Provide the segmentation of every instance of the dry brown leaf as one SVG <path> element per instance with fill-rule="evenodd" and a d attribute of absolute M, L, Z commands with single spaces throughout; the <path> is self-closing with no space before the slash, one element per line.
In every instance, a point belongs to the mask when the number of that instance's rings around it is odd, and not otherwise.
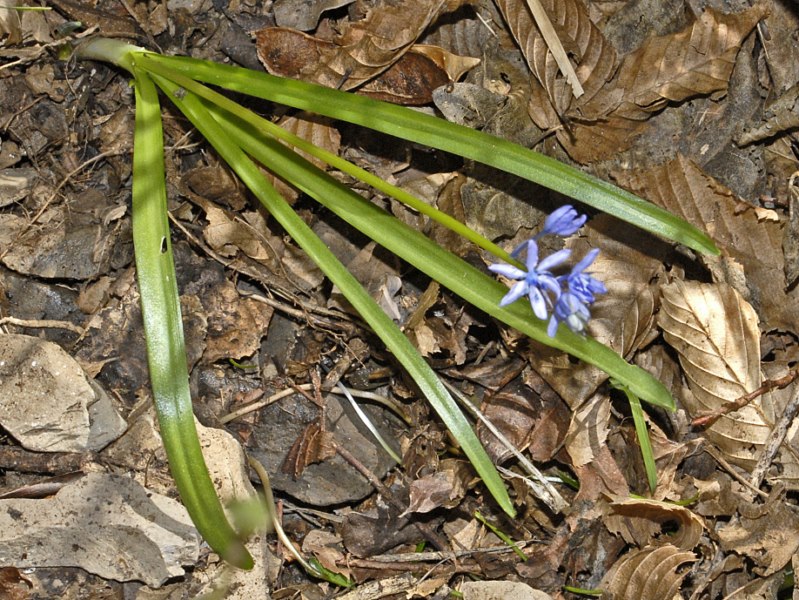
<path fill-rule="evenodd" d="M 760 335 L 757 316 L 753 308 L 732 288 L 725 284 L 704 284 L 678 280 L 662 288 L 662 306 L 658 322 L 664 333 L 664 338 L 677 352 L 691 392 L 683 399 L 687 411 L 692 417 L 708 413 L 713 414 L 726 404 L 758 388 L 761 384 L 760 361 Z M 767 440 L 774 414 L 763 412 L 762 397 L 738 411 L 724 415 L 715 423 L 706 429 L 706 437 L 719 448 L 732 463 L 751 470 L 757 461 L 759 450 Z"/>
<path fill-rule="evenodd" d="M 22 41 L 22 34 L 19 13 L 19 11 L 14 8 L 18 2 L 11 0 L 0 7 L 0 39 L 5 38 L 2 45 L 7 45 L 12 46 L 18 44 Z"/>
<path fill-rule="evenodd" d="M 763 123 L 754 128 L 746 130 L 735 140 L 738 145 L 742 146 L 776 136 L 781 133 L 799 127 L 799 84 L 795 84 L 767 107 L 763 116 Z"/>
<path fill-rule="evenodd" d="M 731 191 L 703 172 L 701 168 L 679 154 L 675 159 L 662 165 L 634 171 L 617 171 L 612 174 L 620 185 L 683 218 L 694 225 L 706 230 L 722 250 L 723 256 L 719 264 L 709 263 L 716 279 L 726 281 L 754 305 L 760 315 L 764 330 L 776 329 L 797 332 L 796 316 L 799 312 L 799 288 L 786 289 L 781 223 L 759 222 L 753 211 L 740 212 L 740 202 Z M 736 265 L 745 275 L 735 273 Z"/>
<path fill-rule="evenodd" d="M 273 311 L 272 307 L 248 298 L 242 298 L 232 282 L 226 280 L 217 286 L 206 290 L 200 299 L 207 314 L 206 348 L 203 354 L 203 359 L 207 364 L 223 359 L 238 359 L 255 354 L 260 347 L 261 338 L 265 336 Z"/>
<path fill-rule="evenodd" d="M 696 561 L 697 557 L 692 552 L 682 551 L 671 544 L 654 548 L 646 548 L 632 551 L 618 560 L 602 580 L 601 587 L 604 591 L 602 598 L 612 600 L 674 600 L 684 578 L 688 574 L 689 570 L 679 570 L 682 565 Z"/>
<path fill-rule="evenodd" d="M 432 102 L 434 89 L 450 83 L 450 79 L 442 65 L 426 54 L 411 49 L 379 75 L 359 88 L 357 92 L 379 100 L 405 105 L 420 105 Z"/>
<path fill-rule="evenodd" d="M 332 42 L 318 39 L 286 28 L 266 28 L 255 32 L 258 56 L 269 72 L 305 80 L 336 88 L 353 89 L 372 79 L 384 71 L 404 54 L 430 24 L 452 4 L 445 0 L 404 0 L 389 4 L 381 4 L 373 8 L 363 20 L 348 25 L 337 39 Z"/>
<path fill-rule="evenodd" d="M 449 79 L 454 82 L 459 80 L 464 74 L 481 63 L 480 59 L 467 56 L 463 56 L 450 52 L 439 46 L 423 44 L 415 44 L 411 49 L 411 53 L 421 54 L 427 57 L 446 73 Z"/>
<path fill-rule="evenodd" d="M 556 62 L 534 21 L 525 0 L 495 0 L 536 78 L 546 90 L 551 103 L 559 115 L 563 115 L 569 108 L 586 107 L 585 117 L 595 116 L 588 113 L 590 103 L 616 71 L 616 51 L 591 21 L 584 3 L 577 0 L 542 0 L 542 4 L 564 49 L 577 63 L 575 71 L 585 93 L 573 101 L 572 88 L 561 74 Z"/>
<path fill-rule="evenodd" d="M 500 430 L 516 449 L 523 451 L 529 445 L 531 438 L 531 433 L 536 422 L 540 418 L 528 396 L 530 390 L 525 390 L 521 393 L 509 391 L 492 394 L 481 406 L 481 410 L 485 416 L 496 428 Z M 476 429 L 480 439 L 489 454 L 495 462 L 501 463 L 508 459 L 512 454 L 485 426 L 482 421 L 478 421 Z"/>
<path fill-rule="evenodd" d="M 617 501 L 612 504 L 610 514 L 605 520 L 605 524 L 612 533 L 619 535 L 628 543 L 643 547 L 651 545 L 660 545 L 664 540 L 682 550 L 691 550 L 698 544 L 705 527 L 702 519 L 687 508 L 670 503 L 646 499 L 631 498 Z M 677 532 L 664 531 L 664 526 L 671 527 L 675 522 L 678 526 Z"/>
<path fill-rule="evenodd" d="M 308 113 L 300 113 L 280 120 L 278 124 L 287 131 L 333 154 L 339 154 L 341 142 L 341 137 L 338 129 L 330 125 L 328 120 Z M 270 174 L 266 174 L 268 178 L 283 198 L 292 203 L 298 198 L 299 194 L 298 190 L 281 179 Z M 302 151 L 296 152 L 319 169 L 325 170 L 327 166 L 325 162 Z"/>
<path fill-rule="evenodd" d="M 605 445 L 609 431 L 610 405 L 610 398 L 605 394 L 596 394 L 573 413 L 572 419 L 564 443 L 566 449 L 570 456 L 575 467 L 580 467 L 592 461 L 601 447 Z"/>
<path fill-rule="evenodd" d="M 305 427 L 290 449 L 280 471 L 291 476 L 296 480 L 300 477 L 308 465 L 321 462 L 336 455 L 335 442 L 332 433 L 322 429 L 319 422 L 315 421 Z"/>
<path fill-rule="evenodd" d="M 663 108 L 669 101 L 677 102 L 696 96 L 725 92 L 740 45 L 756 25 L 768 12 L 767 4 L 759 3 L 747 10 L 736 14 L 724 15 L 708 7 L 696 21 L 683 30 L 674 34 L 649 38 L 640 48 L 625 56 L 621 62 L 611 95 L 622 92 L 623 96 L 615 114 L 635 119 L 646 119 L 650 114 Z"/>
<path fill-rule="evenodd" d="M 410 499 L 408 508 L 402 516 L 414 513 L 427 513 L 439 507 L 453 508 L 460 503 L 466 491 L 468 482 L 473 477 L 468 463 L 453 459 L 445 459 L 439 463 L 438 470 L 434 473 L 415 480 L 411 483 L 409 493 Z"/>

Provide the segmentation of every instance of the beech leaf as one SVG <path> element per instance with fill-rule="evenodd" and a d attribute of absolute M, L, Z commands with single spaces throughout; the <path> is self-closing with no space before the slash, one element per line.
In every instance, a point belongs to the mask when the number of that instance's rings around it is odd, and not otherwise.
<path fill-rule="evenodd" d="M 658 321 L 664 332 L 664 339 L 676 350 L 690 390 L 684 399 L 685 408 L 691 416 L 718 412 L 724 405 L 758 388 L 761 383 L 760 360 L 760 335 L 757 316 L 753 308 L 731 286 L 724 284 L 705 284 L 678 280 L 662 288 L 662 307 Z M 753 402 L 737 411 L 724 415 L 706 430 L 707 439 L 717 446 L 731 463 L 750 469 L 754 467 L 759 451 L 767 440 L 773 415 L 765 415 L 761 409 L 761 398 L 756 398 Z"/>
<path fill-rule="evenodd" d="M 603 579 L 601 585 L 604 591 L 615 600 L 673 600 L 679 590 L 683 579 L 688 574 L 688 570 L 678 571 L 685 563 L 697 561 L 697 557 L 691 552 L 683 551 L 671 544 L 654 548 L 650 547 L 630 552 L 617 561 Z"/>

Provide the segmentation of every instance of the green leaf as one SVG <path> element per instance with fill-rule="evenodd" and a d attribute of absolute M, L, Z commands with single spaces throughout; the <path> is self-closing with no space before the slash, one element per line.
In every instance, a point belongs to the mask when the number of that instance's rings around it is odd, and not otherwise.
<path fill-rule="evenodd" d="M 648 432 L 643 410 L 639 398 L 626 387 L 627 386 L 616 386 L 623 390 L 629 401 L 637 438 L 638 438 L 649 486 L 651 492 L 654 493 L 657 485 L 657 471 L 652 447 Z"/>
<path fill-rule="evenodd" d="M 659 235 L 705 253 L 718 254 L 719 250 L 707 235 L 678 217 L 628 192 L 549 157 L 494 136 L 451 123 L 407 108 L 300 81 L 276 77 L 265 73 L 186 57 L 171 57 L 149 53 L 145 60 L 161 64 L 191 78 L 235 91 L 359 125 L 404 139 L 450 152 L 489 165 L 547 187 Z"/>
<path fill-rule="evenodd" d="M 199 532 L 214 550 L 230 563 L 242 568 L 252 568 L 252 558 L 228 522 L 209 475 L 203 458 L 194 420 L 190 392 L 182 323 L 168 223 L 163 151 L 163 136 L 157 91 L 149 75 L 134 69 L 136 104 L 133 169 L 133 239 L 151 382 L 162 437 L 172 474 L 183 502 Z"/>
<path fill-rule="evenodd" d="M 502 481 L 493 464 L 464 416 L 432 370 L 396 325 L 380 308 L 348 270 L 341 264 L 324 243 L 293 210 L 266 179 L 258 168 L 239 146 L 240 139 L 218 124 L 198 97 L 160 76 L 153 74 L 153 78 L 175 104 L 211 144 L 264 206 L 305 252 L 311 257 L 330 280 L 334 283 L 407 371 L 465 452 L 492 495 L 507 514 L 515 517 L 515 511 Z M 276 142 L 284 152 L 295 154 Z"/>

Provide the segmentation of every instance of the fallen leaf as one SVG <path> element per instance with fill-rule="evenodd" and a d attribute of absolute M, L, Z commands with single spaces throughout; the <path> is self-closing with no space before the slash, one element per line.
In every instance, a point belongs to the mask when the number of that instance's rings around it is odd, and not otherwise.
<path fill-rule="evenodd" d="M 406 516 L 413 513 L 427 513 L 439 507 L 453 508 L 461 502 L 469 481 L 473 476 L 470 468 L 467 463 L 453 459 L 446 459 L 440 462 L 436 472 L 413 481 L 410 485 L 409 495 L 410 499 L 408 509 L 400 516 Z"/>
<path fill-rule="evenodd" d="M 753 561 L 757 566 L 755 570 L 759 576 L 768 576 L 781 570 L 790 562 L 792 557 L 799 549 L 799 516 L 793 507 L 785 503 L 784 497 L 780 494 L 773 494 L 768 502 L 732 519 L 729 523 L 721 525 L 717 530 L 722 549 L 726 552 L 734 552 Z"/>
<path fill-rule="evenodd" d="M 604 520 L 606 527 L 613 533 L 622 536 L 626 543 L 643 547 L 661 544 L 665 541 L 681 550 L 691 550 L 698 544 L 705 527 L 703 520 L 687 508 L 670 503 L 640 498 L 620 499 L 611 504 L 610 513 Z M 673 531 L 676 523 L 677 530 Z"/>
<path fill-rule="evenodd" d="M 787 289 L 784 269 L 785 259 L 782 249 L 783 234 L 781 224 L 768 221 L 759 222 L 753 211 L 736 212 L 740 201 L 730 190 L 703 172 L 700 167 L 682 155 L 678 155 L 675 159 L 662 165 L 632 171 L 617 171 L 612 174 L 620 185 L 683 218 L 694 225 L 706 230 L 723 252 L 721 259 L 705 258 L 717 280 L 729 283 L 748 301 L 754 305 L 760 316 L 764 330 L 779 329 L 797 333 L 796 315 L 799 311 L 799 288 Z M 736 270 L 743 270 L 742 277 Z"/>
<path fill-rule="evenodd" d="M 602 579 L 601 588 L 614 600 L 673 600 L 678 594 L 683 580 L 691 570 L 679 568 L 687 563 L 696 561 L 697 557 L 692 552 L 682 551 L 673 545 L 665 545 L 655 548 L 650 547 L 631 551 L 619 559 Z"/>
<path fill-rule="evenodd" d="M 761 384 L 760 361 L 760 335 L 757 316 L 753 308 L 734 290 L 725 284 L 705 284 L 677 280 L 663 287 L 662 309 L 658 321 L 664 332 L 664 340 L 676 350 L 691 393 L 684 398 L 685 408 L 692 417 L 702 414 L 714 414 L 726 404 L 758 388 Z M 738 411 L 724 415 L 715 423 L 706 429 L 705 434 L 726 456 L 733 463 L 751 470 L 755 465 L 759 451 L 766 442 L 770 429 L 767 418 L 773 423 L 774 414 L 766 415 L 761 409 L 761 397 Z"/>
<path fill-rule="evenodd" d="M 2 45 L 12 46 L 18 44 L 22 41 L 22 34 L 19 13 L 15 8 L 17 1 L 13 0 L 8 4 L 0 5 L 0 38 L 4 38 Z"/>
<path fill-rule="evenodd" d="M 583 118 L 595 117 L 597 112 L 589 107 L 595 96 L 613 76 L 616 68 L 616 51 L 590 19 L 586 5 L 578 0 L 545 0 L 541 2 L 563 47 L 576 64 L 575 72 L 584 92 L 578 99 L 574 98 L 571 86 L 563 76 L 539 29 L 534 23 L 531 12 L 525 0 L 497 0 L 497 4 L 533 73 L 545 90 L 552 105 L 560 116 L 572 107 L 583 107 Z M 604 114 L 610 111 L 599 111 Z"/>
<path fill-rule="evenodd" d="M 342 33 L 333 41 L 322 40 L 290 29 L 280 28 L 265 28 L 255 32 L 258 57 L 270 73 L 314 82 L 329 87 L 351 89 L 358 87 L 382 73 L 407 52 L 428 25 L 446 10 L 451 9 L 445 0 L 401 0 L 394 3 L 381 5 L 370 10 L 365 18 L 359 21 L 344 24 Z"/>
<path fill-rule="evenodd" d="M 297 29 L 301 31 L 308 31 L 315 29 L 322 13 L 351 4 L 355 0 L 275 0 L 273 7 L 275 20 L 278 26 L 283 27 Z"/>
<path fill-rule="evenodd" d="M 596 394 L 573 413 L 571 422 L 564 443 L 566 449 L 570 456 L 575 467 L 580 467 L 593 461 L 595 455 L 606 442 L 609 431 L 610 407 L 610 397 L 606 394 Z"/>
<path fill-rule="evenodd" d="M 689 27 L 673 34 L 648 38 L 638 49 L 624 56 L 614 81 L 608 88 L 613 95 L 621 94 L 620 102 L 613 114 L 634 119 L 646 119 L 653 112 L 660 110 L 669 102 L 679 102 L 692 97 L 725 92 L 741 44 L 760 20 L 769 12 L 766 4 L 758 4 L 741 13 L 725 15 L 707 7 Z"/>

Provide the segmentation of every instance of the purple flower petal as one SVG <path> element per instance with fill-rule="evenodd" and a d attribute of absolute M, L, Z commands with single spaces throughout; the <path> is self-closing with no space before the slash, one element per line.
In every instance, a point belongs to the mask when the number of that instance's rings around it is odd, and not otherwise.
<path fill-rule="evenodd" d="M 492 264 L 487 268 L 491 271 L 510 279 L 518 280 L 522 280 L 527 277 L 527 273 L 512 265 Z"/>
<path fill-rule="evenodd" d="M 539 265 L 538 263 L 537 269 L 539 272 L 544 271 L 548 271 L 552 268 L 561 264 L 567 260 L 571 254 L 571 250 L 567 249 L 563 249 L 543 259 Z"/>
<path fill-rule="evenodd" d="M 512 286 L 509 292 L 504 296 L 500 302 L 500 306 L 505 306 L 514 302 L 528 293 L 529 285 L 526 281 L 520 281 Z"/>
<path fill-rule="evenodd" d="M 544 227 L 539 235 L 555 234 L 565 237 L 574 234 L 586 221 L 586 215 L 578 215 L 577 211 L 570 205 L 565 205 L 552 212 L 545 221 Z"/>

